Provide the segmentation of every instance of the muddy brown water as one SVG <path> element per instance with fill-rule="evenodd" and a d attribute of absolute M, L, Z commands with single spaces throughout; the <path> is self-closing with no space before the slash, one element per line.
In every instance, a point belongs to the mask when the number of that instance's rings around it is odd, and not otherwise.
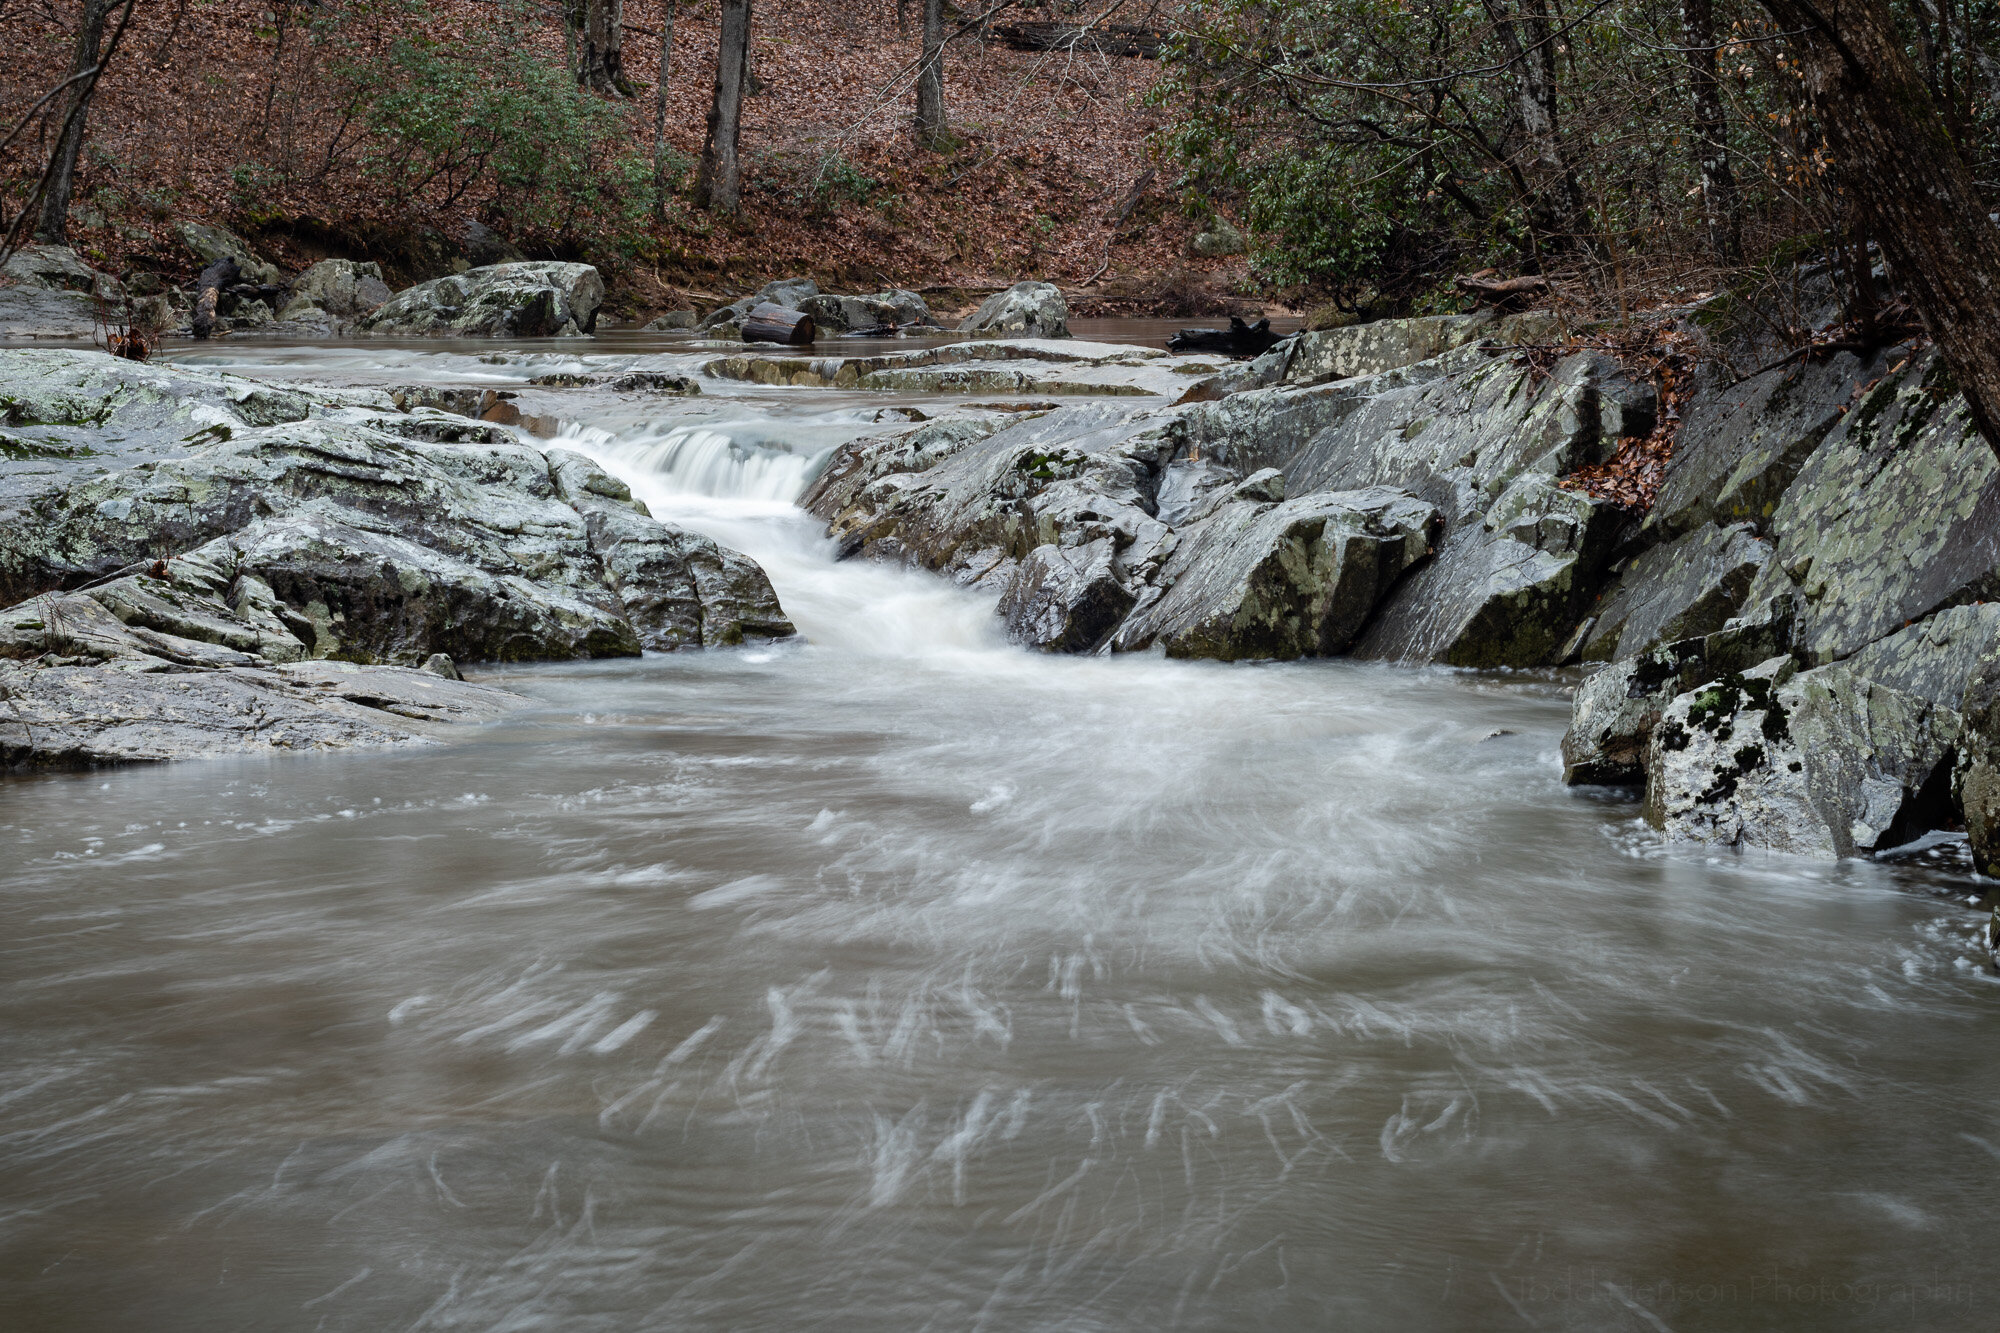
<path fill-rule="evenodd" d="M 428 750 L 128 769 L 0 784 L 0 1326 L 30 1330 L 166 1329 L 1971 1329 L 1991 1326 L 2000 989 L 1982 962 L 1961 850 L 1947 839 L 1890 861 L 1830 865 L 1665 848 L 1620 796 L 1562 789 L 1556 747 L 1568 710 L 1561 678 L 1325 663 L 1224 665 L 1031 656 L 1002 642 L 988 600 L 917 573 L 838 563 L 789 500 L 826 451 L 905 398 L 723 387 L 690 404 L 586 399 L 564 436 L 628 478 L 661 515 L 700 527 L 762 559 L 808 641 L 752 651 L 478 671 L 533 698 L 526 713 Z M 585 350 L 226 346 L 175 355 L 275 374 L 377 382 L 509 383 L 563 365 L 685 364 L 675 343 L 626 336 Z"/>

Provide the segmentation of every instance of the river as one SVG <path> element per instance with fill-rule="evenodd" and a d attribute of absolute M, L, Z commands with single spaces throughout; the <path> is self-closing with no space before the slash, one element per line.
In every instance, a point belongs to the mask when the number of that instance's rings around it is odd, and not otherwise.
<path fill-rule="evenodd" d="M 743 651 L 471 671 L 533 697 L 531 710 L 437 748 L 13 778 L 0 789 L 0 1326 L 30 1330 L 1790 1329 L 1991 1327 L 1991 1181 L 2000 1164 L 2000 987 L 1983 963 L 1962 848 L 1948 839 L 1885 860 L 1831 865 L 1668 849 L 1623 798 L 1562 788 L 1557 744 L 1569 711 L 1561 677 L 1314 663 L 1221 665 L 1033 656 L 1004 643 L 989 600 L 927 575 L 834 559 L 792 499 L 822 453 L 913 398 L 719 386 L 698 401 L 601 407 L 562 433 L 629 481 L 659 516 L 704 530 L 763 562 L 805 641 Z M 511 382 L 556 366 L 682 365 L 670 344 L 634 338 L 506 350 L 221 346 L 177 359 L 349 381 Z"/>

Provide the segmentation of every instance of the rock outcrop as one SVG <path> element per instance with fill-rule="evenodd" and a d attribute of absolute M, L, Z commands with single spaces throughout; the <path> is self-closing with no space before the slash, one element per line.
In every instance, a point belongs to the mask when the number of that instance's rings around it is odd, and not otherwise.
<path fill-rule="evenodd" d="M 722 644 L 792 632 L 759 570 L 705 538 L 652 521 L 624 487 L 580 454 L 523 445 L 507 429 L 425 409 L 400 412 L 386 393 L 333 394 L 264 386 L 234 377 L 119 361 L 94 353 L 0 352 L 0 386 L 12 424 L 37 447 L 13 451 L 0 471 L 0 602 L 92 583 L 91 597 L 123 598 L 137 572 L 164 564 L 156 578 L 186 597 L 207 597 L 203 615 L 243 618 L 246 597 L 272 614 L 298 645 L 257 653 L 415 664 L 440 651 L 462 661 L 573 657 Z M 119 607 L 159 619 L 136 594 Z"/>
<path fill-rule="evenodd" d="M 354 330 L 363 336 L 428 338 L 573 337 L 592 334 L 604 293 L 602 280 L 594 266 L 547 260 L 494 265 L 432 280 L 399 292 L 358 321 Z"/>
<path fill-rule="evenodd" d="M 1024 281 L 988 298 L 974 314 L 959 324 L 958 332 L 994 337 L 1021 338 L 1069 338 L 1067 305 L 1058 287 L 1046 282 Z"/>

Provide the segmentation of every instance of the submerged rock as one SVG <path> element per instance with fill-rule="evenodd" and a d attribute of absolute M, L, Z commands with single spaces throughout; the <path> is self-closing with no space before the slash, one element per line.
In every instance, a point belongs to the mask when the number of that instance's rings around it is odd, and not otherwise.
<path fill-rule="evenodd" d="M 597 270 L 591 265 L 550 261 L 499 264 L 421 283 L 397 294 L 357 322 L 357 332 L 372 337 L 575 337 L 592 333 L 605 290 Z"/>
<path fill-rule="evenodd" d="M 990 336 L 1060 339 L 1069 337 L 1067 305 L 1058 287 L 1046 282 L 1024 281 L 990 297 L 973 314 L 958 325 L 958 332 Z"/>

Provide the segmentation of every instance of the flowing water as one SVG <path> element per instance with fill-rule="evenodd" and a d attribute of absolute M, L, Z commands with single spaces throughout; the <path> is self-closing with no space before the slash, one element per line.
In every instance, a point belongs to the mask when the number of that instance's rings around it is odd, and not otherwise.
<path fill-rule="evenodd" d="M 563 434 L 628 479 L 660 515 L 707 531 L 763 561 L 806 641 L 762 649 L 477 672 L 534 698 L 534 709 L 438 748 L 10 779 L 0 790 L 0 1327 L 36 1330 L 1991 1328 L 1992 1177 L 2000 1165 L 2000 986 L 1983 966 L 1958 848 L 1836 866 L 1665 849 L 1622 800 L 1560 787 L 1561 680 L 1330 663 L 1224 665 L 1033 656 L 1005 645 L 988 600 L 914 572 L 840 563 L 790 501 L 824 452 L 905 399 L 725 387 L 691 404 L 601 406 Z M 574 353 L 234 348 L 208 355 L 272 373 L 499 383 L 577 359 Z M 638 342 L 585 364 L 678 363 Z"/>

